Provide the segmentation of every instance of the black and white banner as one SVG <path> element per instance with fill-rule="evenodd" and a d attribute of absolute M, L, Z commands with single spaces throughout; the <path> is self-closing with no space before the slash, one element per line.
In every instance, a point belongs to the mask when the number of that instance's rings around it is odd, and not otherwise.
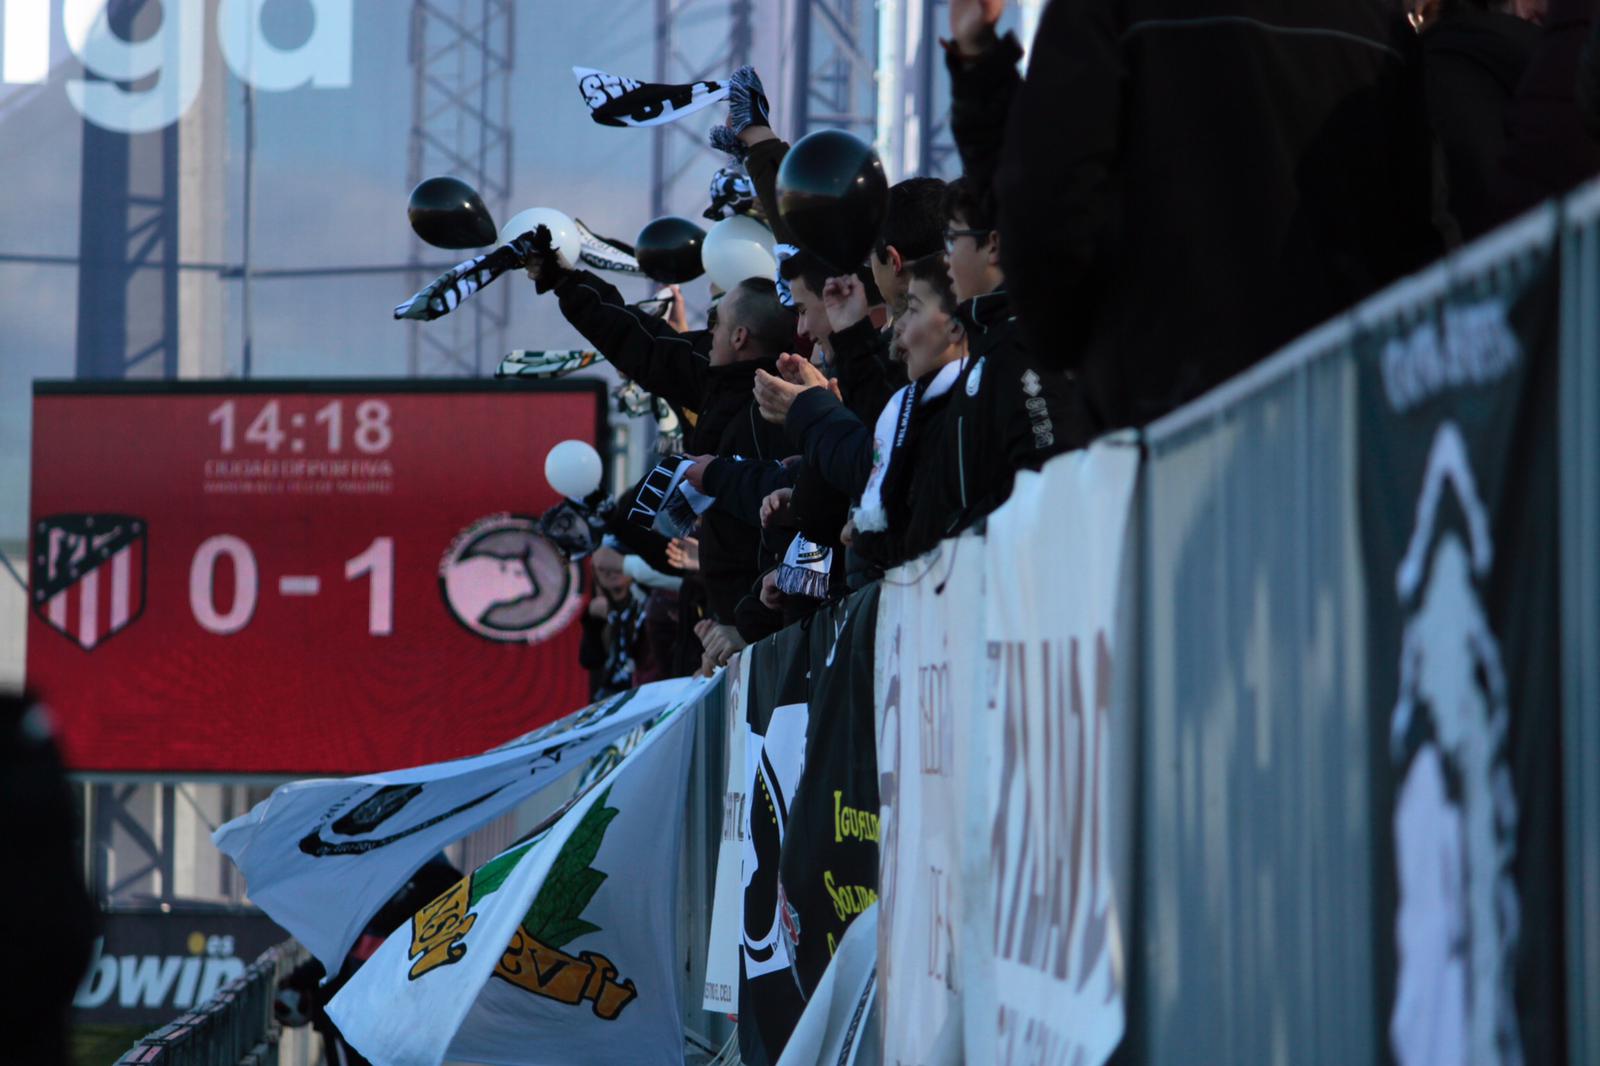
<path fill-rule="evenodd" d="M 809 716 L 809 651 L 807 635 L 801 627 L 792 626 L 745 650 L 749 663 L 743 748 L 747 800 L 744 811 L 744 838 L 741 849 L 742 911 L 740 934 L 739 1042 L 742 1061 L 749 1066 L 763 1066 L 777 1060 L 805 1005 L 795 958 L 796 942 L 779 876 L 783 847 L 789 828 L 790 810 L 804 767 Z"/>
<path fill-rule="evenodd" d="M 786 903 L 786 924 L 793 937 L 794 966 L 803 994 L 811 997 L 850 925 L 877 900 L 879 849 L 879 799 L 873 713 L 874 671 L 873 643 L 880 589 L 875 584 L 816 614 L 809 624 L 811 709 L 803 772 L 790 812 L 781 861 L 781 882 Z"/>
<path fill-rule="evenodd" d="M 726 99 L 729 92 L 727 84 L 715 81 L 700 81 L 684 84 L 647 83 L 594 69 L 574 66 L 572 70 L 592 118 L 598 124 L 619 127 L 648 127 L 672 122 Z"/>
<path fill-rule="evenodd" d="M 1498 1066 L 1565 1062 L 1558 653 L 1556 432 L 1557 278 L 1553 253 L 1515 279 L 1453 292 L 1438 302 L 1428 295 L 1359 339 L 1361 532 L 1367 585 L 1369 704 L 1374 811 L 1380 1060 L 1406 1066 L 1452 1063 Z"/>

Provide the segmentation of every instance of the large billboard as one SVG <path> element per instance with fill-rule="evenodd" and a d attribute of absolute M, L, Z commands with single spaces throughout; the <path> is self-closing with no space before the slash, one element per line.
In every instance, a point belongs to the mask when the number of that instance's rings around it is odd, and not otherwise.
<path fill-rule="evenodd" d="M 580 705 L 588 698 L 587 674 L 576 661 L 584 593 L 580 572 L 537 532 L 535 516 L 559 500 L 543 477 L 543 457 L 560 440 L 577 439 L 604 447 L 604 390 L 596 381 L 528 385 L 377 381 L 36 385 L 34 399 L 27 678 L 58 716 L 69 763 L 79 770 L 264 773 L 369 772 L 481 751 Z"/>

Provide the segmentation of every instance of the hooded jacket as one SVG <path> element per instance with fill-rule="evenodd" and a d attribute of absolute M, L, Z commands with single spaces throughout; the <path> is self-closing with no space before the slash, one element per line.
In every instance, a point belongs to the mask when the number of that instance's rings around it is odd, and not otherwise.
<path fill-rule="evenodd" d="M 1425 264 L 1444 249 L 1435 214 L 1434 162 L 1423 103 L 1418 41 L 1399 15 L 1372 0 L 1056 0 L 1044 12 L 1032 45 L 1028 74 L 1010 113 L 997 183 L 1005 274 L 1036 359 L 1075 372 L 1104 428 L 1147 422 L 1256 362 L 1383 285 Z"/>
<path fill-rule="evenodd" d="M 946 533 L 961 531 L 992 511 L 1009 497 L 1017 470 L 1039 468 L 1049 457 L 1086 444 L 1091 435 L 1075 384 L 1066 373 L 1039 365 L 1032 357 L 1003 288 L 964 302 L 957 311 L 967 333 L 969 352 L 963 371 L 953 390 L 945 439 L 927 450 L 928 461 L 946 471 L 954 488 L 949 502 L 954 518 Z"/>

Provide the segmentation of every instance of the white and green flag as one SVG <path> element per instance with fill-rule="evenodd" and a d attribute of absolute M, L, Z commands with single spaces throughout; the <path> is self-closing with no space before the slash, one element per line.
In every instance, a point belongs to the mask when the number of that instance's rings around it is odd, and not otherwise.
<path fill-rule="evenodd" d="M 547 787 L 573 784 L 572 772 L 614 749 L 629 733 L 673 705 L 695 700 L 706 683 L 689 679 L 674 679 L 640 687 L 582 709 L 482 755 L 347 779 L 311 779 L 284 785 L 246 814 L 222 826 L 213 836 L 217 848 L 231 859 L 246 878 L 251 899 L 336 974 L 366 924 L 424 863 L 436 854 Z"/>
<path fill-rule="evenodd" d="M 527 1066 L 580 1063 L 682 1064 L 683 1046 L 676 911 L 685 788 L 695 722 L 701 703 L 673 709 L 645 734 L 639 745 L 544 833 L 497 856 L 416 913 L 389 938 L 332 1001 L 327 1010 L 351 1044 L 378 1066 L 436 1066 L 444 1060 Z"/>

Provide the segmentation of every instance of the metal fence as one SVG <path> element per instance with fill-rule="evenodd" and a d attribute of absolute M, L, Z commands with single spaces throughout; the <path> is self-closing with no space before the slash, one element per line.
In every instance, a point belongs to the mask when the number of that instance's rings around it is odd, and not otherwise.
<path fill-rule="evenodd" d="M 290 942 L 266 950 L 241 976 L 222 988 L 209 1000 L 142 1038 L 118 1060 L 116 1066 L 281 1066 L 305 1061 L 301 1056 L 279 1058 L 282 1029 L 273 1018 L 273 1003 L 277 981 L 307 957 L 300 945 Z"/>
<path fill-rule="evenodd" d="M 1559 244 L 1562 266 L 1561 508 L 1569 1042 L 1572 1062 L 1600 1062 L 1600 722 L 1600 316 L 1600 187 L 1599 183 L 1561 205 L 1549 204 L 1320 328 L 1243 376 L 1148 428 L 1138 530 L 1138 793 L 1132 831 L 1130 1061 L 1144 1063 L 1340 1064 L 1369 1061 L 1385 1026 L 1374 992 L 1372 831 L 1364 587 L 1359 522 L 1355 336 L 1429 316 L 1451 294 L 1486 292 L 1521 278 Z"/>
<path fill-rule="evenodd" d="M 1566 911 L 1569 1038 L 1572 1062 L 1600 1062 L 1600 181 L 1566 200 L 1562 228 L 1561 374 L 1560 379 L 1562 642 L 1563 736 L 1566 833 Z"/>

